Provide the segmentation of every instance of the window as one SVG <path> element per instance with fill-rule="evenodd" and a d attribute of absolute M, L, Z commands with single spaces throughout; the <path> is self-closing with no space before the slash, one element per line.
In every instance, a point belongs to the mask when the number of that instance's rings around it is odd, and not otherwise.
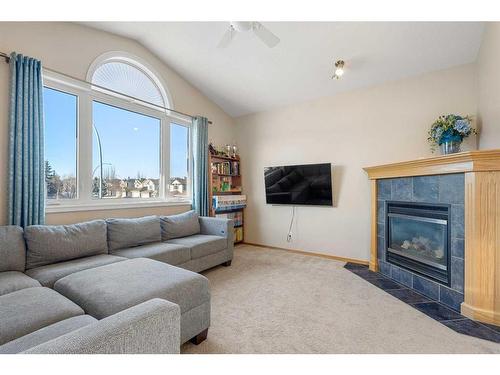
<path fill-rule="evenodd" d="M 190 119 L 174 116 L 163 108 L 170 105 L 165 90 L 151 70 L 127 57 L 122 60 L 115 56 L 101 62 L 89 72 L 92 86 L 48 72 L 44 74 L 44 88 L 46 156 L 46 185 L 48 210 L 64 210 L 64 206 L 70 205 L 72 210 L 80 204 L 84 209 L 114 207 L 124 205 L 156 205 L 162 202 L 188 202 L 190 198 Z"/>
<path fill-rule="evenodd" d="M 98 102 L 93 101 L 93 144 L 92 197 L 97 198 L 158 198 L 160 194 L 160 132 L 161 120 Z"/>
<path fill-rule="evenodd" d="M 48 88 L 44 88 L 45 136 L 45 171 L 46 195 L 48 200 L 73 199 L 77 198 L 77 185 L 76 176 L 77 162 L 76 157 L 77 153 L 76 149 L 77 143 L 77 96 L 60 91 Z"/>
<path fill-rule="evenodd" d="M 168 194 L 171 198 L 177 199 L 181 199 L 188 196 L 189 156 L 189 128 L 185 126 L 174 123 L 170 124 L 170 174 Z"/>
<path fill-rule="evenodd" d="M 160 106 L 166 106 L 161 92 L 157 84 L 144 72 L 139 69 L 124 62 L 115 62 L 111 61 L 100 65 L 95 71 L 92 77 L 92 83 L 111 89 L 117 92 L 141 99 Z"/>

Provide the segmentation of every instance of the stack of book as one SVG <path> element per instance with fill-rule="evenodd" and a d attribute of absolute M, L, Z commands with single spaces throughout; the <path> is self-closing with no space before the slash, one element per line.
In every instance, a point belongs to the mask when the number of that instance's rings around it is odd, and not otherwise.
<path fill-rule="evenodd" d="M 235 210 L 242 209 L 246 207 L 246 195 L 228 195 L 224 196 L 213 196 L 213 206 L 216 213 Z"/>
<path fill-rule="evenodd" d="M 234 227 L 239 227 L 243 225 L 243 213 L 240 211 L 236 211 L 238 212 L 234 212 L 226 213 L 216 214 L 216 217 L 221 218 L 228 219 L 232 219 L 234 223 Z"/>

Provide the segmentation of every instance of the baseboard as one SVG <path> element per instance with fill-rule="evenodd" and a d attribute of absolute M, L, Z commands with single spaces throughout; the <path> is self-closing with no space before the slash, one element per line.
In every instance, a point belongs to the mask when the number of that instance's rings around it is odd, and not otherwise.
<path fill-rule="evenodd" d="M 337 256 L 328 254 L 312 252 L 300 250 L 290 249 L 273 246 L 247 242 L 244 242 L 240 245 L 247 245 L 266 248 L 281 250 L 303 255 L 318 257 L 334 260 L 359 264 L 364 265 L 369 265 L 369 261 L 356 259 Z"/>

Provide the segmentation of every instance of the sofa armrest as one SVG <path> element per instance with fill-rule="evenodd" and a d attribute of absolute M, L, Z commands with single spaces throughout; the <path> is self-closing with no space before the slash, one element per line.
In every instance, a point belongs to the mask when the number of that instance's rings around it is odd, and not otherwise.
<path fill-rule="evenodd" d="M 131 354 L 164 353 L 178 354 L 180 350 L 180 309 L 178 305 L 161 299 L 153 299 L 122 311 L 89 325 L 34 347 L 24 352 L 26 354 Z"/>
<path fill-rule="evenodd" d="M 220 236 L 232 239 L 234 232 L 233 230 L 234 226 L 234 221 L 231 219 L 218 218 L 210 217 L 199 217 L 200 226 L 201 234 L 213 235 Z"/>

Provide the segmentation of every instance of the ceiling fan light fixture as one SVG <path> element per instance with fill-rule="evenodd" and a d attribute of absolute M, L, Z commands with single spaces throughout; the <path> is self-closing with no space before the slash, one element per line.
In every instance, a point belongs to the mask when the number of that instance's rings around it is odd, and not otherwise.
<path fill-rule="evenodd" d="M 219 48 L 223 48 L 227 47 L 238 33 L 253 32 L 260 41 L 264 43 L 267 47 L 272 48 L 276 46 L 280 42 L 279 38 L 264 26 L 260 23 L 255 21 L 231 21 L 228 28 L 220 41 L 218 45 Z"/>
<path fill-rule="evenodd" d="M 345 64 L 343 60 L 339 60 L 335 62 L 335 69 L 332 78 L 339 79 L 343 76 L 344 72 L 344 64 Z"/>

